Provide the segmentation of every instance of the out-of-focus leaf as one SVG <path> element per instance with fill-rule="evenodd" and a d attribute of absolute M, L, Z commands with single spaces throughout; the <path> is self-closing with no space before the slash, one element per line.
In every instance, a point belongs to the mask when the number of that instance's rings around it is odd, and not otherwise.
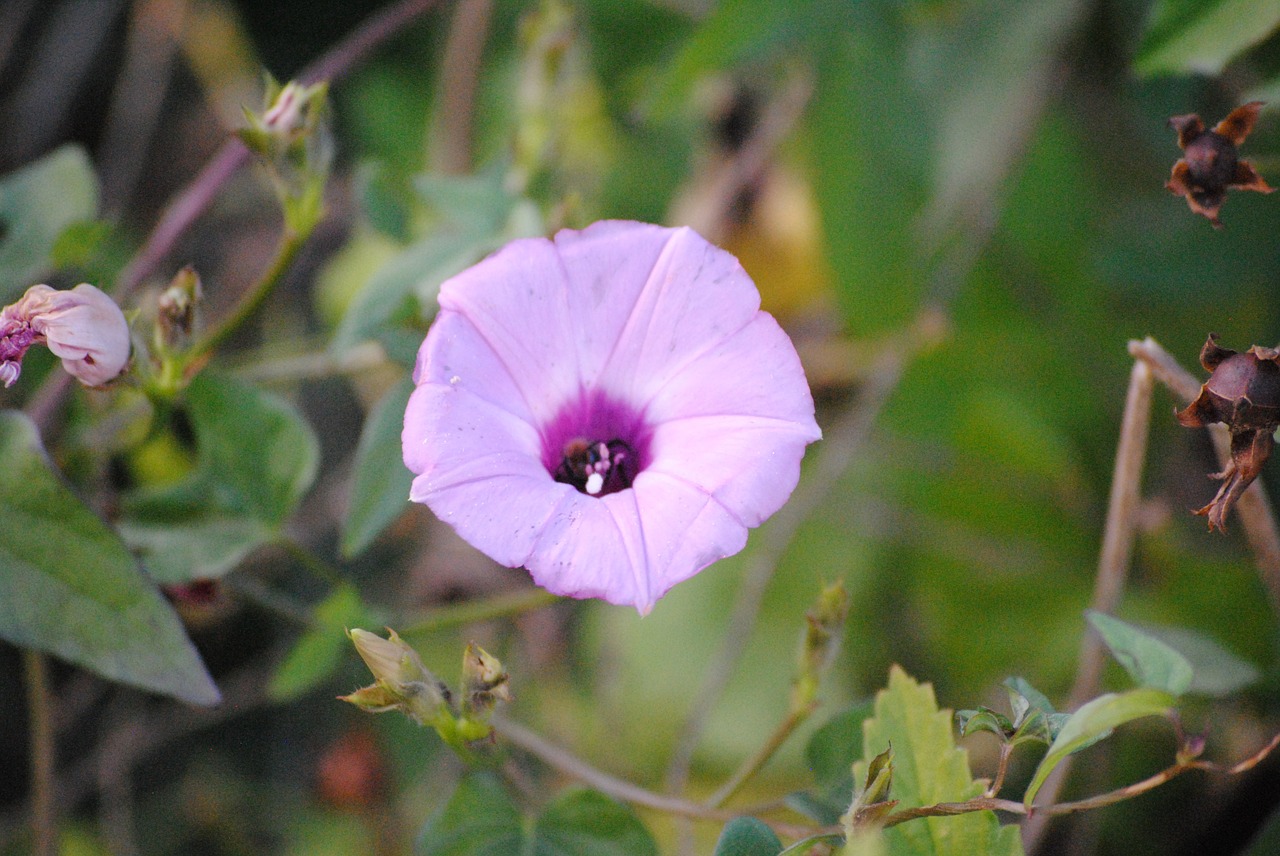
<path fill-rule="evenodd" d="M 369 617 L 368 610 L 354 587 L 344 584 L 339 586 L 314 609 L 313 626 L 302 635 L 277 669 L 268 687 L 268 693 L 275 701 L 287 701 L 301 696 L 327 679 L 342 661 L 349 649 L 349 645 L 345 630 L 352 627 L 376 625 Z"/>
<path fill-rule="evenodd" d="M 686 103 L 696 84 L 705 77 L 722 75 L 726 70 L 745 65 L 758 66 L 813 44 L 812 37 L 833 31 L 841 10 L 840 5 L 820 0 L 729 0 L 717 4 L 701 22 L 693 36 L 687 39 L 656 87 L 648 93 L 648 109 L 657 117 L 669 115 Z"/>
<path fill-rule="evenodd" d="M 864 723 L 864 759 L 855 766 L 855 779 L 865 780 L 874 756 L 891 744 L 894 750 L 894 778 L 891 795 L 904 808 L 971 799 L 983 793 L 983 784 L 974 780 L 968 766 L 967 753 L 955 745 L 951 724 L 951 711 L 938 709 L 931 685 L 914 682 L 899 666 L 892 667 L 887 688 L 876 695 L 875 716 Z M 891 853 L 965 856 L 969 854 L 1022 854 L 1021 839 L 1016 826 L 1001 827 L 994 813 L 983 811 L 952 817 L 927 818 L 898 825 L 884 831 Z"/>
<path fill-rule="evenodd" d="M 1156 626 L 1144 628 L 1147 633 L 1166 644 L 1184 657 L 1191 665 L 1193 677 L 1186 692 L 1217 697 L 1224 697 L 1261 679 L 1261 671 L 1253 664 L 1240 658 L 1209 637 L 1188 628 Z"/>
<path fill-rule="evenodd" d="M 437 214 L 438 223 L 431 232 L 386 262 L 350 302 L 336 332 L 331 347 L 340 353 L 370 339 L 381 342 L 393 358 L 406 358 L 410 364 L 421 337 L 422 322 L 434 316 L 439 285 L 513 239 L 541 234 L 543 225 L 534 206 L 505 192 L 500 173 L 492 169 L 473 176 L 444 176 L 428 174 L 415 177 L 414 186 L 421 200 Z M 416 330 L 406 337 L 407 326 Z"/>
<path fill-rule="evenodd" d="M 1158 689 L 1142 688 L 1118 694 L 1110 693 L 1097 697 L 1077 710 L 1066 723 L 1036 770 L 1024 796 L 1024 805 L 1031 806 L 1038 791 L 1054 768 L 1066 757 L 1106 738 L 1118 726 L 1137 719 L 1155 715 L 1166 715 L 1173 705 L 1174 696 Z"/>
<path fill-rule="evenodd" d="M 249 551 L 275 537 L 315 478 L 319 456 L 317 439 L 306 420 L 288 403 L 256 387 L 206 372 L 196 378 L 186 392 L 186 409 L 196 435 L 197 463 L 193 472 L 179 483 L 160 489 L 139 492 L 127 499 L 121 529 L 130 545 L 138 549 L 149 572 L 162 582 L 180 582 L 227 573 Z"/>
<path fill-rule="evenodd" d="M 596 792 L 584 790 L 572 790 L 558 797 L 531 825 L 527 824 L 497 778 L 489 773 L 474 773 L 463 779 L 450 799 L 425 825 L 418 842 L 420 856 L 489 856 L 493 854 L 529 854 L 539 856 L 657 856 L 657 847 L 649 833 L 630 809 Z"/>
<path fill-rule="evenodd" d="M 847 327 L 856 335 L 899 329 L 916 313 L 924 288 L 924 267 L 916 229 L 927 194 L 929 154 L 934 136 L 916 85 L 907 70 L 908 39 L 902 25 L 874 4 L 849 4 L 845 15 L 850 19 L 820 66 L 807 130 L 816 162 L 822 163 L 822 172 L 815 184 L 838 301 Z"/>
<path fill-rule="evenodd" d="M 278 529 L 254 518 L 213 513 L 188 519 L 154 521 L 135 518 L 120 520 L 119 529 L 131 549 L 138 555 L 153 578 L 164 583 L 177 583 L 221 577 L 235 568 L 254 549 L 273 540 L 279 533 Z"/>
<path fill-rule="evenodd" d="M 421 833 L 418 843 L 418 853 L 422 856 L 481 856 L 485 854 L 522 854 L 524 836 L 522 816 L 498 779 L 490 773 L 476 773 L 463 778 L 447 803 L 428 820 Z"/>
<path fill-rule="evenodd" d="M 713 856 L 777 856 L 782 850 L 782 844 L 775 833 L 764 822 L 752 817 L 738 817 L 728 822 L 723 829 L 716 845 Z"/>
<path fill-rule="evenodd" d="M 407 377 L 390 390 L 367 417 L 356 451 L 351 501 L 341 540 L 342 554 L 349 558 L 362 553 L 376 537 L 405 510 L 413 475 L 403 464 L 401 435 L 405 410 L 414 387 L 411 379 Z"/>
<path fill-rule="evenodd" d="M 576 788 L 560 796 L 537 818 L 532 831 L 532 847 L 525 851 L 541 856 L 657 856 L 658 848 L 649 832 L 630 808 L 598 792 Z"/>
<path fill-rule="evenodd" d="M 93 218 L 98 206 L 98 182 L 86 153 L 78 145 L 66 145 L 31 164 L 0 178 L 0 303 L 9 303 L 51 266 L 51 253 L 61 233 L 73 223 Z"/>
<path fill-rule="evenodd" d="M 936 76 L 933 85 L 938 114 L 934 193 L 926 216 L 932 229 L 971 228 L 973 223 L 995 216 L 996 192 L 1033 131 L 1060 60 L 1060 47 L 1072 37 L 1087 5 L 1079 0 L 1049 3 L 1026 3 L 1021 0 L 997 0 L 990 2 L 970 4 L 971 14 L 958 24 L 950 20 L 941 21 L 936 42 L 924 53 Z"/>
<path fill-rule="evenodd" d="M 1104 613 L 1087 609 L 1086 618 L 1100 635 L 1114 657 L 1139 685 L 1165 691 L 1176 698 L 1186 692 L 1193 681 L 1193 669 L 1188 659 L 1169 645 L 1129 624 Z"/>
<path fill-rule="evenodd" d="M 34 425 L 22 414 L 5 411 L 0 418 L 0 528 L 0 636 L 17 645 L 47 651 L 108 678 L 201 705 L 216 704 L 221 698 L 171 606 L 143 576 L 119 537 L 66 487 L 47 459 Z"/>
<path fill-rule="evenodd" d="M 873 707 L 871 702 L 865 702 L 850 707 L 834 715 L 812 734 L 805 748 L 805 757 L 816 783 L 824 789 L 843 786 L 850 793 L 852 783 L 851 772 L 852 764 L 862 756 L 863 736 L 862 723 L 871 715 Z"/>
<path fill-rule="evenodd" d="M 1275 0 L 1158 0 L 1134 62 L 1135 71 L 1144 76 L 1165 73 L 1218 75 L 1233 58 L 1271 35 L 1280 23 L 1280 3 Z"/>

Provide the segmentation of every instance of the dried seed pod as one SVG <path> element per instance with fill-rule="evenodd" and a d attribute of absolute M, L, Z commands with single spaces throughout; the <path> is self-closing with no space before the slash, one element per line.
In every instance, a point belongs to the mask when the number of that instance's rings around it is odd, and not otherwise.
<path fill-rule="evenodd" d="M 1280 350 L 1255 346 L 1243 353 L 1219 347 L 1216 334 L 1210 334 L 1200 356 L 1201 364 L 1211 375 L 1194 401 L 1176 415 L 1181 424 L 1188 427 L 1201 427 L 1218 422 L 1226 424 L 1230 432 L 1231 461 L 1223 472 L 1210 476 L 1224 482 L 1213 500 L 1195 513 L 1208 518 L 1209 528 L 1225 531 L 1224 519 L 1237 499 L 1259 474 L 1274 445 L 1273 435 L 1280 423 Z"/>
<path fill-rule="evenodd" d="M 1234 110 L 1212 130 L 1206 130 L 1203 122 L 1197 113 L 1171 117 L 1168 124 L 1178 132 L 1178 144 L 1184 151 L 1184 157 L 1176 162 L 1165 186 L 1171 192 L 1185 197 L 1191 210 L 1208 218 L 1215 228 L 1222 228 L 1218 213 L 1229 188 L 1271 193 L 1273 189 L 1262 179 L 1248 162 L 1239 159 L 1237 147 L 1243 142 L 1254 127 L 1263 102 L 1253 101 Z"/>

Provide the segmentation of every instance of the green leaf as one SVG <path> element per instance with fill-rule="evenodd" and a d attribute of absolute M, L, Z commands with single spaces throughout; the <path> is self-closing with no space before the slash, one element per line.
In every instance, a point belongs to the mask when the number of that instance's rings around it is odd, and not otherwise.
<path fill-rule="evenodd" d="M 1187 692 L 1217 697 L 1227 696 L 1261 679 L 1261 672 L 1255 665 L 1240 658 L 1211 638 L 1192 630 L 1178 627 L 1146 627 L 1146 632 L 1168 645 L 1187 659 L 1192 667 L 1193 677 Z"/>
<path fill-rule="evenodd" d="M 1280 0 L 1158 0 L 1134 62 L 1135 70 L 1142 75 L 1165 73 L 1218 75 L 1232 59 L 1272 34 L 1280 23 Z"/>
<path fill-rule="evenodd" d="M 1009 718 L 998 712 L 986 707 L 980 707 L 972 710 L 961 710 L 956 712 L 956 719 L 962 736 L 968 736 L 975 733 L 984 732 L 992 733 L 1004 741 L 1013 733 L 1014 727 Z"/>
<path fill-rule="evenodd" d="M 738 817 L 728 822 L 723 829 L 715 848 L 713 856 L 777 856 L 782 850 L 782 843 L 770 827 L 754 817 Z"/>
<path fill-rule="evenodd" d="M 171 606 L 143 576 L 120 538 L 70 491 L 48 461 L 34 425 L 22 414 L 9 411 L 0 413 L 0 551 L 0 637 L 18 645 L 46 651 L 108 678 L 197 704 L 210 705 L 220 702 L 219 694 Z"/>
<path fill-rule="evenodd" d="M 435 296 L 444 281 L 473 264 L 495 247 L 481 236 L 447 229 L 437 231 L 407 248 L 384 264 L 351 302 L 335 334 L 331 347 L 336 353 L 344 352 L 368 340 L 380 341 L 391 349 L 386 340 L 388 335 L 393 335 L 397 325 L 433 316 L 435 311 Z M 421 341 L 420 333 L 413 338 Z"/>
<path fill-rule="evenodd" d="M 51 267 L 51 253 L 62 232 L 74 223 L 92 218 L 98 208 L 98 182 L 86 153 L 77 145 L 65 145 L 39 160 L 0 179 L 0 303 L 9 303 Z"/>
<path fill-rule="evenodd" d="M 405 409 L 414 387 L 411 378 L 406 377 L 390 390 L 367 417 L 355 454 L 355 467 L 351 500 L 341 539 L 341 549 L 344 556 L 350 558 L 362 553 L 384 529 L 400 516 L 406 508 L 413 475 L 404 465 L 401 440 Z"/>
<path fill-rule="evenodd" d="M 570 790 L 556 799 L 531 826 L 526 823 L 499 780 L 492 773 L 482 772 L 465 776 L 449 800 L 426 824 L 419 839 L 418 850 L 421 856 L 488 856 L 492 854 L 527 854 L 531 856 L 658 856 L 656 844 L 643 825 L 630 809 L 596 792 L 578 789 Z"/>
<path fill-rule="evenodd" d="M 1139 685 L 1164 691 L 1176 697 L 1185 693 L 1193 681 L 1192 666 L 1186 657 L 1167 644 L 1129 624 L 1104 613 L 1086 609 L 1086 618 L 1098 632 L 1114 657 Z"/>
<path fill-rule="evenodd" d="M 139 551 L 149 572 L 161 582 L 180 582 L 226 574 L 251 550 L 278 537 L 283 525 L 315 478 L 319 458 L 318 443 L 308 423 L 290 404 L 254 386 L 206 372 L 194 379 L 186 393 L 186 411 L 196 434 L 197 464 L 191 475 L 173 486 L 138 493 L 126 499 L 126 517 L 119 526 L 127 541 Z"/>
<path fill-rule="evenodd" d="M 1174 702 L 1174 696 L 1159 689 L 1141 688 L 1118 694 L 1110 693 L 1098 697 L 1079 708 L 1065 724 L 1035 772 L 1024 797 L 1024 805 L 1031 806 L 1038 791 L 1050 773 L 1064 758 L 1105 738 L 1118 726 L 1137 719 L 1155 715 L 1167 715 Z"/>
<path fill-rule="evenodd" d="M 268 695 L 275 701 L 288 701 L 307 693 L 328 678 L 343 661 L 350 649 L 345 630 L 352 627 L 376 625 L 354 586 L 340 584 L 314 610 L 312 626 L 302 635 L 277 669 L 268 687 Z"/>
<path fill-rule="evenodd" d="M 533 830 L 533 848 L 528 851 L 537 856 L 657 856 L 658 849 L 651 835 L 630 808 L 594 791 L 576 788 L 558 797 L 535 822 Z"/>
<path fill-rule="evenodd" d="M 854 705 L 835 714 L 812 734 L 805 748 L 805 758 L 817 784 L 822 788 L 845 787 L 846 797 L 852 786 L 851 766 L 861 756 L 863 743 L 862 723 L 872 714 L 873 706 L 869 701 Z"/>
<path fill-rule="evenodd" d="M 971 778 L 966 751 L 955 746 L 950 711 L 938 709 L 931 685 L 917 683 L 896 665 L 890 671 L 888 688 L 880 692 L 875 699 L 875 716 L 864 723 L 864 759 L 855 766 L 855 778 L 865 781 L 873 758 L 891 744 L 894 750 L 892 797 L 898 800 L 900 809 L 969 799 L 981 795 L 984 785 Z M 918 856 L 969 856 L 973 854 L 1022 854 L 1021 839 L 1016 826 L 1001 827 L 994 813 L 985 811 L 950 817 L 931 817 L 904 823 L 884 830 L 890 853 Z"/>
<path fill-rule="evenodd" d="M 898 329 L 915 315 L 923 292 L 925 272 L 917 226 L 927 195 L 926 164 L 934 137 L 919 92 L 907 69 L 908 41 L 904 28 L 875 4 L 850 4 L 847 11 L 848 23 L 836 30 L 841 36 L 819 65 L 808 136 L 823 170 L 815 189 L 821 211 L 827 257 L 836 278 L 837 295 L 849 333 L 864 335 Z"/>
<path fill-rule="evenodd" d="M 418 842 L 419 856 L 482 856 L 486 854 L 523 854 L 524 835 L 522 817 L 497 777 L 488 772 L 470 774 L 461 781 L 446 804 L 429 819 L 423 829 Z"/>
<path fill-rule="evenodd" d="M 934 229 L 971 230 L 974 216 L 996 206 L 996 194 L 1022 151 L 1056 79 L 1062 44 L 1073 37 L 1088 5 L 1077 0 L 1030 4 L 1021 0 L 998 0 L 969 4 L 967 20 L 953 21 L 948 18 L 939 21 L 926 52 L 935 77 L 933 91 L 938 117 L 938 133 L 934 156 L 935 188 L 926 219 Z"/>
<path fill-rule="evenodd" d="M 232 571 L 255 549 L 276 539 L 279 534 L 278 529 L 251 518 L 213 514 L 188 520 L 158 521 L 123 519 L 118 524 L 121 534 L 154 579 L 164 583 L 179 583 L 193 580 L 218 578 Z"/>

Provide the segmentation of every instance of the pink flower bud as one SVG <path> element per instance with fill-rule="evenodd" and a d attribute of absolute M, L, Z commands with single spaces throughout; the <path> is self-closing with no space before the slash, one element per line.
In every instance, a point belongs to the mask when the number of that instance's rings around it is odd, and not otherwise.
<path fill-rule="evenodd" d="M 0 380 L 9 387 L 19 376 L 22 357 L 32 344 L 43 343 L 62 360 L 64 369 L 86 386 L 99 386 L 113 379 L 122 372 L 129 359 L 130 349 L 129 329 L 122 312 L 112 299 L 91 284 L 81 284 L 70 290 L 59 291 L 42 284 L 33 286 L 15 303 L 0 309 Z"/>

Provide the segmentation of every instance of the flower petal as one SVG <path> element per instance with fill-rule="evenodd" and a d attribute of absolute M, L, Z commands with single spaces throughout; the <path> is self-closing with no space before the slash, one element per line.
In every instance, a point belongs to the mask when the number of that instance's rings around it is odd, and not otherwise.
<path fill-rule="evenodd" d="M 452 386 L 429 384 L 418 387 L 409 399 L 403 435 L 405 464 L 418 475 L 411 486 L 410 499 L 427 504 L 438 517 L 453 526 L 460 536 L 501 564 L 514 567 L 524 564 L 558 493 L 576 493 L 571 487 L 554 483 L 539 460 L 540 441 L 535 430 L 527 423 L 479 397 Z"/>
<path fill-rule="evenodd" d="M 568 344 L 576 334 L 575 319 L 571 316 L 563 269 L 554 245 L 544 238 L 517 240 L 442 285 L 439 297 L 440 309 L 457 313 L 467 318 L 521 392 L 536 419 L 547 419 L 580 389 L 576 349 Z M 441 338 L 432 329 L 423 345 L 424 352 Z M 448 346 L 441 341 L 436 347 L 443 349 Z"/>
<path fill-rule="evenodd" d="M 49 350 L 61 358 L 64 369 L 87 386 L 103 385 L 120 374 L 128 362 L 131 344 L 127 322 L 117 304 L 107 295 L 92 285 L 81 284 L 68 291 L 56 291 L 44 285 L 33 286 L 19 303 L 29 303 L 31 326 L 45 338 Z"/>
<path fill-rule="evenodd" d="M 634 606 L 644 615 L 671 586 L 690 577 L 713 562 L 740 551 L 745 544 L 748 530 L 712 497 L 693 486 L 665 475 L 643 472 L 631 489 L 598 499 L 574 492 L 549 518 L 527 566 L 536 583 L 555 593 L 579 598 L 596 597 L 617 604 Z"/>
<path fill-rule="evenodd" d="M 686 482 L 712 496 L 745 527 L 755 527 L 777 511 L 786 502 L 799 480 L 801 459 L 806 445 L 813 439 L 793 424 L 761 417 L 723 415 L 690 418 L 668 422 L 656 428 L 650 445 L 651 463 L 646 473 L 662 474 Z"/>
<path fill-rule="evenodd" d="M 413 377 L 416 384 L 435 384 L 463 389 L 532 424 L 534 420 L 528 402 L 501 358 L 480 333 L 470 319 L 454 311 L 442 310 L 433 324 L 432 331 L 419 351 Z"/>
<path fill-rule="evenodd" d="M 703 352 L 716 346 L 756 318 L 759 310 L 759 293 L 733 256 L 715 247 L 687 228 L 664 230 L 670 237 L 645 280 L 644 286 L 623 327 L 599 381 L 604 388 L 631 396 L 641 402 Z"/>
<path fill-rule="evenodd" d="M 814 418 L 814 406 L 800 361 L 789 339 L 772 317 L 765 313 L 757 313 L 748 323 L 701 354 L 695 363 L 667 373 L 664 383 L 654 388 L 651 397 L 643 402 L 644 411 L 651 424 L 658 425 L 672 419 L 711 415 L 738 415 L 767 417 L 794 423 L 811 442 L 821 436 Z"/>

